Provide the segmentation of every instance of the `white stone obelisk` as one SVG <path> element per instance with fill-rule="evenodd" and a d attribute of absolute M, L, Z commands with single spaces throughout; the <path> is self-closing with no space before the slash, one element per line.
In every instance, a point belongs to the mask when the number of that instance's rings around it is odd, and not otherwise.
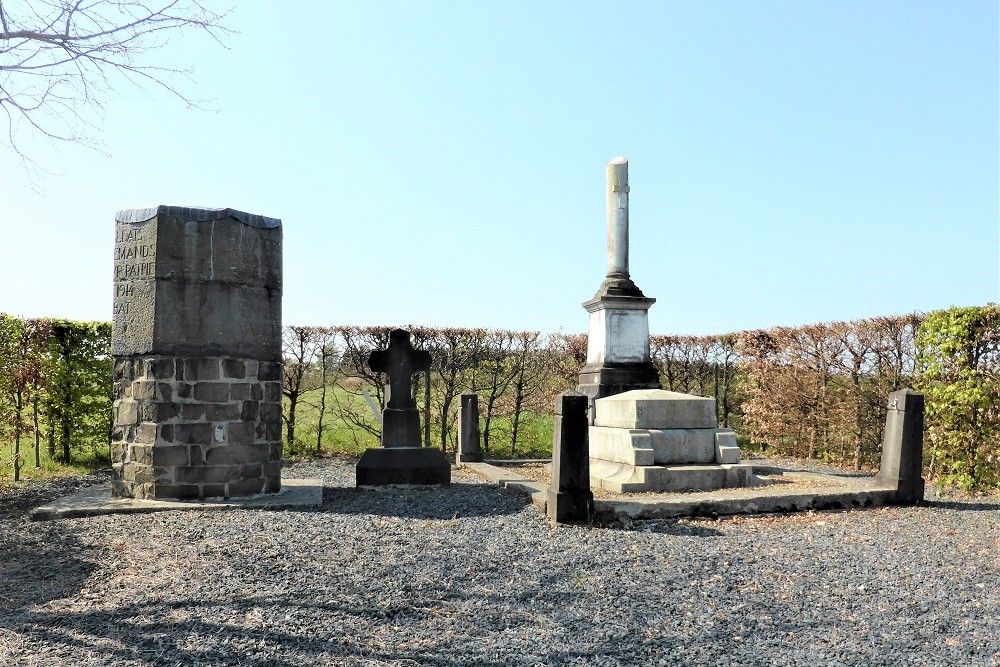
<path fill-rule="evenodd" d="M 628 160 L 622 156 L 611 160 L 607 165 L 607 238 L 608 278 L 629 279 L 629 205 Z"/>
<path fill-rule="evenodd" d="M 660 388 L 658 374 L 650 359 L 649 345 L 648 310 L 656 300 L 645 296 L 630 278 L 629 265 L 629 205 L 628 160 L 618 156 L 607 163 L 607 274 L 596 295 L 582 305 L 589 312 L 587 363 L 581 372 L 578 390 L 594 399 L 634 389 Z"/>

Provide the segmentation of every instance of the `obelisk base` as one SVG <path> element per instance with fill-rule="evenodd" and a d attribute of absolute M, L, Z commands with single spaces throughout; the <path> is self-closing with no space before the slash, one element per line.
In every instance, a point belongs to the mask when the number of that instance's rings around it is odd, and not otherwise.
<path fill-rule="evenodd" d="M 582 304 L 590 315 L 588 330 L 588 350 L 587 363 L 581 371 L 576 391 L 589 396 L 589 420 L 593 424 L 595 400 L 632 390 L 661 388 L 658 371 L 650 359 L 649 348 L 648 309 L 656 300 L 645 296 L 631 280 L 607 278 L 602 284 L 595 297 Z"/>
<path fill-rule="evenodd" d="M 403 447 L 383 448 L 368 448 L 356 466 L 356 487 L 373 486 L 406 485 L 449 485 L 450 481 L 451 467 L 442 450 L 431 447 Z"/>

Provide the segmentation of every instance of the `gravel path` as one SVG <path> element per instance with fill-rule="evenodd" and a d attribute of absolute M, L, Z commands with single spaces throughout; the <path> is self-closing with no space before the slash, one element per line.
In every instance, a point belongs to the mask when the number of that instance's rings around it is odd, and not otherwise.
<path fill-rule="evenodd" d="M 287 667 L 325 665 L 1000 665 L 1000 500 L 935 502 L 921 507 L 731 519 L 639 522 L 627 527 L 553 527 L 522 498 L 461 474 L 450 488 L 355 492 L 352 464 L 328 461 L 294 465 L 286 477 L 321 477 L 327 486 L 322 511 L 196 511 L 111 516 L 32 523 L 20 511 L 0 512 L 0 665 L 251 665 Z"/>

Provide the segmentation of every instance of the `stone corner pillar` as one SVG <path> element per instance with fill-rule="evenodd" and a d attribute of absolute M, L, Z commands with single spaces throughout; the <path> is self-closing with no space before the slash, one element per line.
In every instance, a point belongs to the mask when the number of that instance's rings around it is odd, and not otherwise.
<path fill-rule="evenodd" d="M 911 389 L 903 389 L 890 393 L 883 443 L 881 464 L 877 479 L 878 483 L 895 487 L 897 491 L 896 501 L 902 504 L 912 504 L 923 500 L 925 485 L 922 475 L 924 396 L 915 392 Z"/>
<path fill-rule="evenodd" d="M 589 426 L 587 414 L 589 401 L 586 395 L 573 391 L 568 391 L 557 396 L 555 404 L 553 446 L 550 487 L 547 491 L 546 513 L 551 521 L 559 523 L 588 521 L 592 513 L 593 499 L 590 483 Z"/>
<path fill-rule="evenodd" d="M 115 217 L 114 308 L 112 351 L 114 366 L 114 397 L 111 447 L 113 493 L 119 496 L 152 499 L 192 499 L 252 495 L 279 492 L 282 462 L 281 419 L 282 356 L 281 351 L 282 241 L 281 220 L 232 210 L 162 206 L 119 211 Z"/>

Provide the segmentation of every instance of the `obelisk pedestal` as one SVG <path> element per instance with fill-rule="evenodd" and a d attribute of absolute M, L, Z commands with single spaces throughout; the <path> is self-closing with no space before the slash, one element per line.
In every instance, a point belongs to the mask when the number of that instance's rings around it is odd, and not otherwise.
<path fill-rule="evenodd" d="M 590 398 L 590 420 L 593 424 L 594 400 L 634 389 L 660 389 L 659 375 L 650 358 L 649 343 L 648 310 L 656 299 L 646 297 L 629 276 L 629 204 L 628 161 L 620 156 L 607 164 L 607 275 L 594 297 L 582 304 L 589 314 L 587 362 L 581 372 L 577 390 Z"/>

